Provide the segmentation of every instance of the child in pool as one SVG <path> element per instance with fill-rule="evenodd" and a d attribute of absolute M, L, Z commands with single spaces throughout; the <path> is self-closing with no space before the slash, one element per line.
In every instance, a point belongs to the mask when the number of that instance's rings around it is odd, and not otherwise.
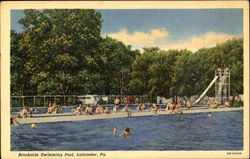
<path fill-rule="evenodd" d="M 132 134 L 129 128 L 126 128 L 122 134 L 120 136 L 124 137 L 131 136 L 132 136 Z"/>

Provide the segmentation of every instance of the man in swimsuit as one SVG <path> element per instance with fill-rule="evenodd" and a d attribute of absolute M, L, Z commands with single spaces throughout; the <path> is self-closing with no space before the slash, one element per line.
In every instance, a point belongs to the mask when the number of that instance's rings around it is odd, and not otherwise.
<path fill-rule="evenodd" d="M 122 134 L 119 136 L 127 137 L 128 136 L 132 136 L 132 134 L 130 130 L 130 128 L 126 128 Z"/>

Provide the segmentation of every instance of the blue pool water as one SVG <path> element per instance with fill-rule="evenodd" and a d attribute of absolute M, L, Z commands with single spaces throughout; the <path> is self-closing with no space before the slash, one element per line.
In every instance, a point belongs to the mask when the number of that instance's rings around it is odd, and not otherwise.
<path fill-rule="evenodd" d="M 85 121 L 50 123 L 37 124 L 37 128 L 33 129 L 32 130 L 31 125 L 17 125 L 11 127 L 11 151 L 33 151 L 74 150 L 82 151 L 93 150 L 243 150 L 243 111 L 232 111 L 230 112 L 218 112 L 212 113 L 212 117 L 208 117 L 208 113 L 170 115 L 160 115 L 143 117 L 123 118 Z M 119 136 L 127 126 L 132 129 L 133 136 L 124 138 Z M 118 135 L 113 135 L 113 127 L 118 127 Z"/>

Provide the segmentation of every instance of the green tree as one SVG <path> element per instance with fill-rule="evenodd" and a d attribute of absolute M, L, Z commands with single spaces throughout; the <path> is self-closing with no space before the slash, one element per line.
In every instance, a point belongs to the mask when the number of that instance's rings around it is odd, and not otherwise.
<path fill-rule="evenodd" d="M 31 81 L 24 81 L 28 84 L 34 84 L 37 89 L 37 93 L 42 94 L 62 94 L 85 93 L 90 89 L 90 82 L 89 78 L 93 78 L 93 74 L 98 69 L 97 64 L 95 59 L 98 54 L 99 41 L 101 40 L 100 34 L 101 28 L 101 13 L 89 9 L 87 10 L 74 9 L 70 10 L 60 9 L 54 9 L 52 10 L 24 10 L 25 18 L 21 19 L 20 22 L 24 27 L 20 48 L 27 53 L 27 60 L 23 67 L 32 75 Z M 85 85 L 84 90 L 77 89 L 79 83 Z"/>
<path fill-rule="evenodd" d="M 126 87 L 130 77 L 129 75 L 131 71 L 131 66 L 135 58 L 139 53 L 137 50 L 133 51 L 131 50 L 131 46 L 126 46 L 121 42 L 111 38 L 107 37 L 102 40 L 102 41 L 100 45 L 100 53 L 101 51 L 98 61 L 101 79 L 102 79 L 104 83 L 103 88 L 104 93 L 107 94 L 111 94 L 113 93 L 118 94 L 119 92 L 119 84 L 118 77 L 117 77 L 119 73 L 125 73 L 125 82 L 124 84 Z"/>
<path fill-rule="evenodd" d="M 20 48 L 20 43 L 22 36 L 22 34 L 19 34 L 14 31 L 11 31 L 11 50 L 10 54 L 11 60 L 11 94 L 14 95 L 24 95 L 28 93 L 30 93 L 35 90 L 34 89 L 32 86 L 33 85 L 26 84 L 25 81 L 30 81 L 31 79 L 31 74 L 28 72 L 26 70 L 24 66 L 27 60 L 27 52 L 26 52 L 21 49 Z"/>

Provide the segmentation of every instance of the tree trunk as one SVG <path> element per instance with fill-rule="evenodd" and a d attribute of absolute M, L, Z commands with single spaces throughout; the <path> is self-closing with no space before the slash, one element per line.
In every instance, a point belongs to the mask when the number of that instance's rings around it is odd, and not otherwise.
<path fill-rule="evenodd" d="M 64 107 L 66 104 L 66 99 L 65 94 L 66 96 L 68 89 L 68 85 L 64 90 L 63 85 L 62 83 L 61 85 L 61 89 L 63 93 L 64 97 L 63 96 L 64 100 Z"/>

